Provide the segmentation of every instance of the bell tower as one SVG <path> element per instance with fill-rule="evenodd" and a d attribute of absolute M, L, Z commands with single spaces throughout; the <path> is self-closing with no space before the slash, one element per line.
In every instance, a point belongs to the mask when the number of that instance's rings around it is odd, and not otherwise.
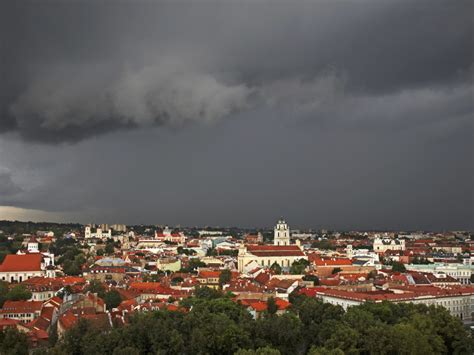
<path fill-rule="evenodd" d="M 274 245 L 279 246 L 291 245 L 290 244 L 290 230 L 287 224 L 283 218 L 280 218 L 276 225 L 274 229 Z"/>

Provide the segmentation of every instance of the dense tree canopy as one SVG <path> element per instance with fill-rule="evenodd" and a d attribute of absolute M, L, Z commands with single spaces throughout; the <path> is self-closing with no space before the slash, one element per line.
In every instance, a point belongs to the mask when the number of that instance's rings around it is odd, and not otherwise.
<path fill-rule="evenodd" d="M 229 282 L 230 282 L 232 275 L 230 270 L 228 269 L 226 269 L 222 271 L 219 276 L 219 284 L 221 287 Z"/>
<path fill-rule="evenodd" d="M 293 262 L 290 268 L 290 273 L 293 274 L 304 274 L 306 268 L 309 264 L 309 262 L 305 259 L 300 259 L 298 260 Z"/>
<path fill-rule="evenodd" d="M 104 299 L 107 309 L 110 310 L 119 306 L 122 300 L 122 298 L 119 292 L 115 290 L 111 290 L 107 292 L 106 292 L 104 296 Z"/>
<path fill-rule="evenodd" d="M 23 333 L 19 332 L 16 328 L 6 328 L 0 332 L 0 354 L 9 355 L 28 355 L 28 349 L 27 336 Z"/>
<path fill-rule="evenodd" d="M 32 297 L 32 293 L 28 290 L 22 285 L 17 285 L 12 288 L 10 288 L 8 283 L 4 281 L 0 281 L 0 306 L 1 308 L 6 300 L 16 301 L 21 300 L 28 300 Z"/>
<path fill-rule="evenodd" d="M 392 271 L 399 272 L 406 272 L 406 269 L 403 263 L 397 262 L 395 260 L 392 264 Z"/>
<path fill-rule="evenodd" d="M 196 296 L 185 300 L 182 304 L 188 312 L 155 311 L 132 316 L 129 326 L 116 328 L 104 335 L 85 321 L 81 321 L 51 348 L 45 351 L 54 354 L 227 354 L 250 355 L 305 354 L 317 355 L 368 354 L 473 354 L 473 335 L 464 328 L 460 320 L 451 316 L 446 309 L 409 304 L 371 303 L 349 308 L 346 312 L 340 307 L 325 303 L 313 298 L 295 297 L 290 311 L 280 316 L 268 311 L 255 321 L 245 308 L 220 291 L 200 288 Z M 0 344 L 6 353 L 5 346 L 18 349 L 17 343 L 24 341 L 16 335 L 1 333 L 0 339 L 8 339 Z"/>

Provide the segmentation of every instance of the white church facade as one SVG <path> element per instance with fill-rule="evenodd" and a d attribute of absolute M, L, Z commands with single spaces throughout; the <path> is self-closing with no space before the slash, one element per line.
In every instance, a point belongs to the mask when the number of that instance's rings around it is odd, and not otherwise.
<path fill-rule="evenodd" d="M 274 228 L 274 245 L 279 246 L 285 246 L 290 245 L 290 230 L 287 223 L 282 219 L 280 219 L 277 223 L 277 224 Z"/>
<path fill-rule="evenodd" d="M 104 231 L 100 228 L 97 228 L 95 234 L 93 231 L 92 233 L 92 228 L 90 226 L 86 226 L 85 228 L 84 237 L 87 239 L 93 238 L 102 239 L 107 239 L 112 237 L 112 233 L 110 229 L 106 230 L 108 231 Z"/>
<path fill-rule="evenodd" d="M 281 267 L 288 268 L 296 261 L 307 258 L 299 243 L 292 245 L 290 243 L 290 230 L 288 224 L 282 219 L 280 219 L 274 229 L 274 241 L 273 245 L 249 245 L 241 244 L 238 256 L 238 268 L 239 272 L 245 272 L 247 265 L 254 265 L 256 264 L 261 267 L 268 268 L 272 266 L 275 263 L 279 264 Z"/>

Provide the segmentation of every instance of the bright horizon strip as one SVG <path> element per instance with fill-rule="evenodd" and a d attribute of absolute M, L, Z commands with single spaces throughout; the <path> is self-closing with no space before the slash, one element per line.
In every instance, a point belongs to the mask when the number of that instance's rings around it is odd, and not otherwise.
<path fill-rule="evenodd" d="M 67 221 L 67 215 L 60 213 L 56 213 L 33 209 L 28 209 L 16 207 L 8 206 L 0 206 L 0 220 L 22 221 L 43 222 L 45 221 L 62 223 Z"/>

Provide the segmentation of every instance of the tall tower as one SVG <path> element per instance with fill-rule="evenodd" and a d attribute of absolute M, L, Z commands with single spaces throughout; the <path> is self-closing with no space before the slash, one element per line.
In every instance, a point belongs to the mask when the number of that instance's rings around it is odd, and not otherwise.
<path fill-rule="evenodd" d="M 86 226 L 85 228 L 85 232 L 84 234 L 85 238 L 90 238 L 91 236 L 91 228 L 90 226 Z"/>
<path fill-rule="evenodd" d="M 274 229 L 274 245 L 279 246 L 291 245 L 290 244 L 290 229 L 282 217 L 278 222 Z"/>

